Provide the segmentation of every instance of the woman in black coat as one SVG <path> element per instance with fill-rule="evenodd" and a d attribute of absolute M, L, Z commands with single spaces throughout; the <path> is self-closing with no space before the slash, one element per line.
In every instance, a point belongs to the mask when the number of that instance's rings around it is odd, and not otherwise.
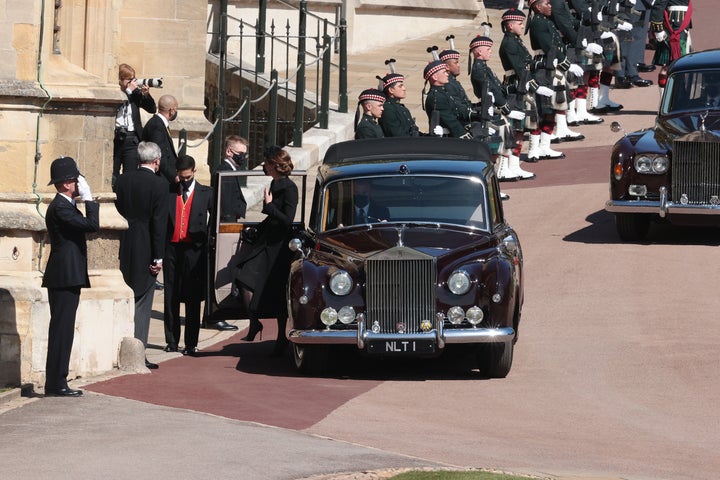
<path fill-rule="evenodd" d="M 263 306 L 273 306 L 278 320 L 278 335 L 274 353 L 280 354 L 287 342 L 285 335 L 285 327 L 287 319 L 287 304 L 284 298 L 289 271 L 291 253 L 287 245 L 298 202 L 298 188 L 288 177 L 294 168 L 289 154 L 276 145 L 265 150 L 264 173 L 272 178 L 269 189 L 264 189 L 264 199 L 262 212 L 268 216 L 258 225 L 257 237 L 251 248 L 241 254 L 235 278 L 236 284 L 249 315 L 250 323 L 248 333 L 242 340 L 253 341 L 256 335 L 262 331 L 263 326 L 258 317 L 260 302 L 263 299 Z"/>

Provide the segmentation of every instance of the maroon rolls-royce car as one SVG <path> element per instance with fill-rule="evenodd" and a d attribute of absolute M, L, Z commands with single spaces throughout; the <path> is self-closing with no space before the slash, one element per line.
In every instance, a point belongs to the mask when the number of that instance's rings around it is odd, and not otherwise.
<path fill-rule="evenodd" d="M 720 224 L 720 49 L 687 54 L 668 66 L 665 86 L 654 127 L 625 135 L 613 148 L 610 169 L 610 199 L 606 204 L 606 210 L 615 214 L 617 232 L 622 240 L 639 241 L 646 239 L 652 221 L 690 225 Z M 613 123 L 614 130 L 620 131 L 619 124 Z"/>
<path fill-rule="evenodd" d="M 287 331 L 297 369 L 310 372 L 323 369 L 333 348 L 344 344 L 364 354 L 376 356 L 436 356 L 453 347 L 469 349 L 479 361 L 479 368 L 487 377 L 504 377 L 510 372 L 523 302 L 522 252 L 517 234 L 506 221 L 490 152 L 484 143 L 458 139 L 425 137 L 358 140 L 334 144 L 328 151 L 317 174 L 308 225 L 289 243 L 299 256 L 291 265 L 287 297 L 290 316 Z"/>

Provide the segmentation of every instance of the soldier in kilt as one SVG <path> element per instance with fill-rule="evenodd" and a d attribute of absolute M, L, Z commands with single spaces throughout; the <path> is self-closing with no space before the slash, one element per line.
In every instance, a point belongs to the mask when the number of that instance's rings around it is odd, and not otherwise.
<path fill-rule="evenodd" d="M 362 91 L 358 98 L 358 106 L 355 117 L 355 139 L 372 138 L 380 138 L 384 137 L 382 129 L 378 123 L 378 120 L 381 116 L 383 112 L 383 106 L 385 102 L 385 98 L 384 93 L 376 89 L 373 88 Z"/>
<path fill-rule="evenodd" d="M 384 108 L 383 113 L 378 122 L 382 130 L 385 137 L 416 137 L 420 135 L 419 130 L 408 108 L 400 102 L 406 97 L 405 77 L 395 71 L 395 59 L 385 60 L 385 64 L 389 66 L 391 72 L 382 77 L 377 77 L 380 82 L 379 89 L 381 88 L 387 99 L 384 104 Z"/>
<path fill-rule="evenodd" d="M 691 43 L 690 30 L 692 26 L 692 0 L 656 0 L 650 14 L 650 29 L 654 34 L 657 43 L 653 63 L 655 65 L 665 66 L 674 60 L 691 51 Z"/>
<path fill-rule="evenodd" d="M 524 105 L 518 109 L 510 106 L 506 89 L 487 63 L 491 57 L 493 41 L 487 36 L 477 36 L 470 42 L 469 49 L 474 59 L 472 64 L 471 79 L 474 93 L 481 101 L 483 109 L 489 107 L 485 102 L 484 93 L 489 92 L 493 107 L 493 112 L 498 114 L 494 124 L 498 126 L 502 140 L 498 162 L 498 178 L 502 180 L 518 178 L 525 179 L 534 178 L 535 174 L 525 171 L 520 167 L 518 151 L 513 152 L 517 143 L 514 133 L 516 129 L 522 131 L 522 123 L 525 118 Z"/>
<path fill-rule="evenodd" d="M 526 17 L 522 10 L 513 8 L 502 14 L 502 25 L 504 36 L 500 46 L 499 53 L 504 72 L 503 84 L 508 92 L 509 98 L 514 98 L 516 107 L 524 110 L 526 115 L 523 128 L 530 133 L 527 161 L 536 162 L 541 159 L 552 158 L 560 158 L 564 156 L 561 152 L 556 152 L 550 148 L 550 136 L 541 144 L 541 123 L 543 118 L 554 113 L 549 99 L 555 94 L 550 87 L 551 83 L 545 73 L 545 64 L 534 60 L 523 42 L 522 37 Z"/>

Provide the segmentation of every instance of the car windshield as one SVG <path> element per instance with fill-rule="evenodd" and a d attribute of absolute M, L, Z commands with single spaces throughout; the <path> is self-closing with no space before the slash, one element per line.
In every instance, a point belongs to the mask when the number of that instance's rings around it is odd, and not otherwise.
<path fill-rule="evenodd" d="M 325 189 L 323 207 L 320 213 L 320 224 L 324 230 L 360 225 L 388 222 L 426 222 L 452 224 L 475 227 L 484 230 L 488 229 L 487 197 L 484 182 L 475 177 L 415 176 L 409 175 L 363 178 L 336 181 L 328 184 Z"/>
<path fill-rule="evenodd" d="M 666 86 L 666 90 L 661 107 L 661 113 L 665 115 L 688 111 L 713 110 L 720 110 L 720 70 L 699 70 L 693 71 L 676 73 L 669 78 Z"/>

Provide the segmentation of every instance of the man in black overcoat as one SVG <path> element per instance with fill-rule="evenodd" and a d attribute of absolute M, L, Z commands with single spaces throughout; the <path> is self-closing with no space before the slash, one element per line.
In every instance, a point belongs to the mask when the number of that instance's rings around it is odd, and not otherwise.
<path fill-rule="evenodd" d="M 194 355 L 197 351 L 200 322 L 201 303 L 205 296 L 208 260 L 208 221 L 211 215 L 213 206 L 213 192 L 211 188 L 201 184 L 195 179 L 196 165 L 194 158 L 188 155 L 180 155 L 177 164 L 178 181 L 168 195 L 169 219 L 167 226 L 167 243 L 163 265 L 165 286 L 164 311 L 164 328 L 166 343 L 165 351 L 177 351 L 181 328 L 180 315 L 180 303 L 185 303 L 184 355 Z"/>
<path fill-rule="evenodd" d="M 161 155 L 160 147 L 152 142 L 141 142 L 138 147 L 140 166 L 137 170 L 124 173 L 118 178 L 116 191 L 117 197 L 115 204 L 118 211 L 128 222 L 128 229 L 123 232 L 120 241 L 119 262 L 125 283 L 133 289 L 135 300 L 135 327 L 134 336 L 147 345 L 150 317 L 151 316 L 156 277 L 162 268 L 165 247 L 168 216 L 168 183 L 162 176 L 156 175 L 160 167 Z M 146 360 L 146 367 L 154 369 L 157 365 Z"/>
<path fill-rule="evenodd" d="M 152 142 L 158 145 L 161 151 L 160 172 L 170 184 L 176 183 L 176 167 L 177 155 L 169 129 L 169 123 L 177 118 L 177 113 L 178 103 L 174 96 L 170 95 L 162 95 L 158 101 L 158 111 L 152 118 L 147 121 L 142 133 L 142 140 L 146 142 Z"/>
<path fill-rule="evenodd" d="M 45 394 L 74 397 L 82 395 L 82 391 L 69 388 L 67 378 L 74 335 L 76 314 L 79 303 L 81 288 L 90 288 L 87 267 L 87 249 L 85 233 L 99 231 L 99 204 L 93 201 L 89 186 L 79 172 L 75 160 L 69 157 L 60 157 L 51 163 L 51 183 L 58 192 L 48 208 L 45 219 L 51 246 L 51 251 L 41 285 L 47 288 L 50 313 L 46 367 Z M 86 217 L 76 207 L 74 198 L 79 195 L 85 203 Z"/>

